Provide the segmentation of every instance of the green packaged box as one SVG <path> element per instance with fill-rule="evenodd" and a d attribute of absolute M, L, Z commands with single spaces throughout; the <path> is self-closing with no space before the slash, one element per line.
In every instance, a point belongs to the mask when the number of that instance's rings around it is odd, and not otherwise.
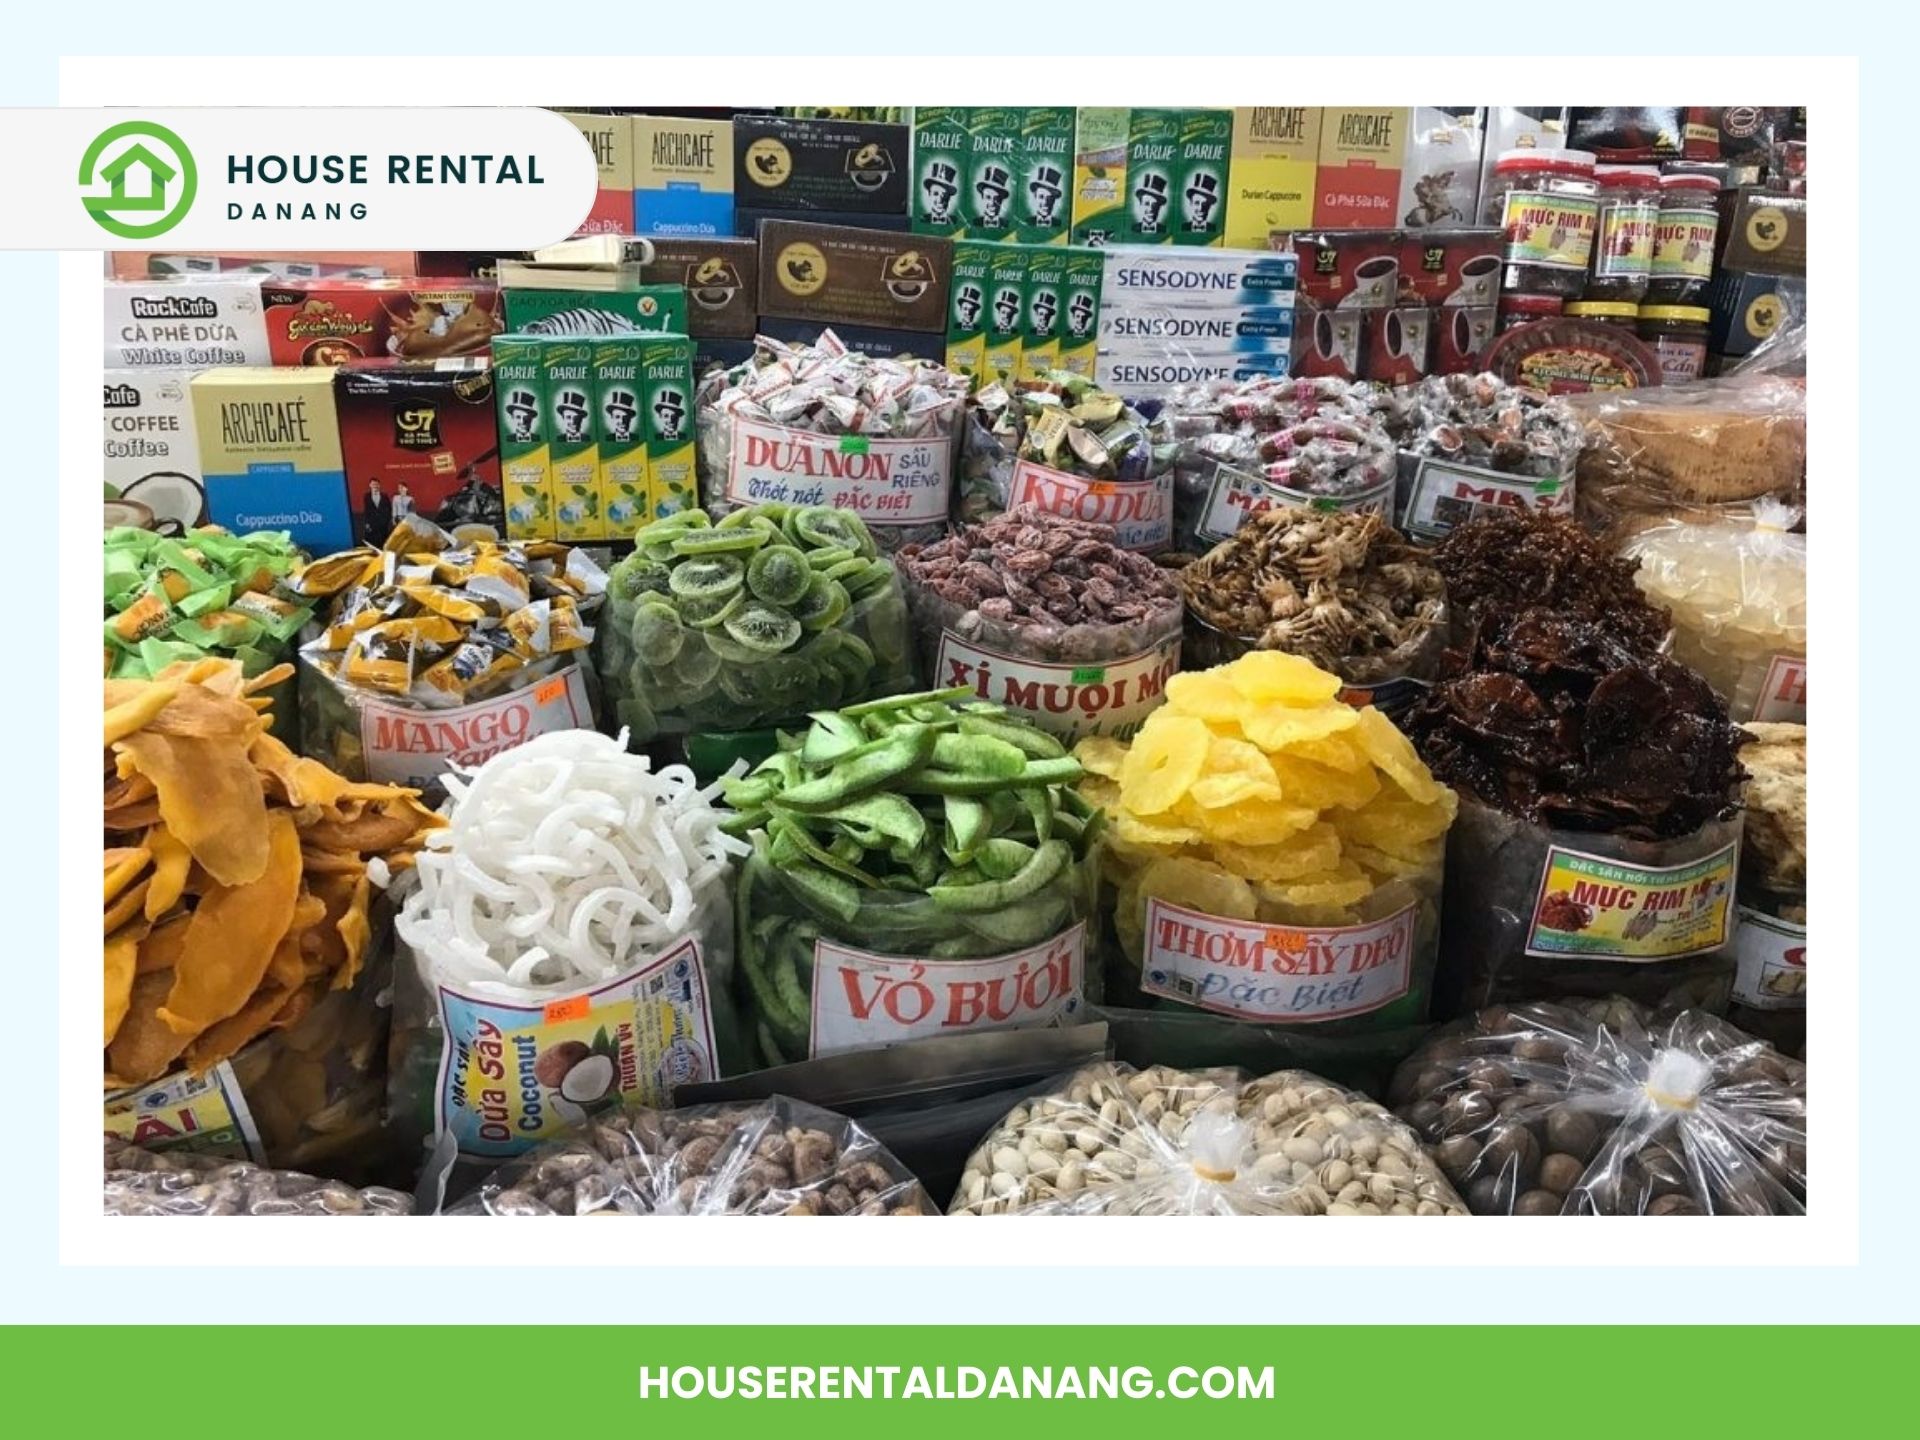
<path fill-rule="evenodd" d="M 648 468 L 654 518 L 665 517 L 698 505 L 695 465 L 695 425 L 693 407 L 693 341 L 686 336 L 652 337 L 642 343 L 639 365 L 648 447 Z"/>
<path fill-rule="evenodd" d="M 547 428 L 554 501 L 554 539 L 571 542 L 605 539 L 605 524 L 600 502 L 597 441 L 593 419 L 592 343 L 585 340 L 549 338 L 540 347 L 540 365 L 547 398 Z"/>
<path fill-rule="evenodd" d="M 1105 260 L 1100 249 L 1075 246 L 1064 249 L 1062 292 L 1064 309 L 1059 328 L 1058 368 L 1091 379 L 1095 374 Z"/>
<path fill-rule="evenodd" d="M 913 191 L 909 198 L 913 231 L 957 237 L 964 233 L 963 181 L 970 162 L 972 107 L 952 106 L 914 107 L 912 130 Z"/>
<path fill-rule="evenodd" d="M 1231 110 L 1197 110 L 1182 112 L 1177 145 L 1178 218 L 1173 230 L 1176 245 L 1222 246 L 1224 242 L 1233 123 Z"/>
<path fill-rule="evenodd" d="M 1017 222 L 1016 237 L 1021 243 L 1039 245 L 1065 245 L 1071 225 L 1070 182 L 1073 170 L 1075 119 L 1074 107 L 1035 107 L 1024 109 L 1018 157 Z"/>
<path fill-rule="evenodd" d="M 510 540 L 553 539 L 554 510 L 546 420 L 547 406 L 541 360 L 543 341 L 537 337 L 501 334 L 491 341 L 491 357 L 497 410 L 503 499 L 507 518 L 507 535 Z"/>
<path fill-rule="evenodd" d="M 974 107 L 970 112 L 969 159 L 964 200 L 967 233 L 977 239 L 1012 240 L 1017 225 L 1016 170 L 1024 111 L 1014 107 Z"/>
<path fill-rule="evenodd" d="M 680 284 L 644 284 L 634 289 L 615 291 L 510 288 L 503 292 L 507 332 L 525 335 L 601 338 L 635 332 L 681 334 L 687 331 L 687 293 Z"/>
<path fill-rule="evenodd" d="M 595 343 L 592 364 L 601 510 L 607 539 L 627 540 L 652 518 L 646 427 L 642 415 L 640 365 L 644 342 L 635 339 Z"/>
<path fill-rule="evenodd" d="M 1021 344 L 1020 375 L 1040 378 L 1057 367 L 1059 360 L 1061 325 L 1064 312 L 1065 248 L 1056 246 L 1033 245 L 1021 247 L 1025 257 L 1025 284 Z"/>
<path fill-rule="evenodd" d="M 1098 246 L 1119 242 L 1127 212 L 1127 150 L 1131 111 L 1125 108 L 1081 107 L 1076 114 L 1074 174 L 1071 239 L 1074 244 Z"/>
<path fill-rule="evenodd" d="M 982 366 L 980 376 L 982 383 L 995 381 L 1008 382 L 1019 377 L 1025 309 L 1026 271 L 1026 252 L 1020 247 L 1009 243 L 991 247 L 988 264 L 986 325 Z"/>
<path fill-rule="evenodd" d="M 1232 113 L 1225 110 L 1134 109 L 1131 113 L 1126 161 L 1126 217 L 1121 238 L 1128 244 L 1220 245 L 1224 234 L 1228 157 L 1232 136 Z"/>
<path fill-rule="evenodd" d="M 985 340 L 988 321 L 988 295 L 993 254 L 999 247 L 992 242 L 960 239 L 954 244 L 945 358 L 946 369 L 981 380 L 985 375 Z"/>

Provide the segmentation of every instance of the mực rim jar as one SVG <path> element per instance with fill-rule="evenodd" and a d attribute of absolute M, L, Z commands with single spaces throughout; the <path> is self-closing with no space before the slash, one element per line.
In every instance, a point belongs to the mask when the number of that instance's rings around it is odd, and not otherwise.
<path fill-rule="evenodd" d="M 1595 159 L 1587 152 L 1564 149 L 1520 149 L 1503 152 L 1495 165 L 1492 183 L 1505 236 L 1503 289 L 1577 299 L 1585 289 L 1597 223 L 1599 190 L 1594 177 Z"/>
<path fill-rule="evenodd" d="M 1664 174 L 1661 178 L 1660 216 L 1656 229 L 1650 282 L 1644 299 L 1653 305 L 1695 305 L 1704 301 L 1712 276 L 1718 226 L 1718 198 L 1721 186 L 1718 176 L 1697 170 Z"/>
<path fill-rule="evenodd" d="M 1675 385 L 1700 378 L 1708 350 L 1711 313 L 1706 307 L 1649 305 L 1640 307 L 1637 333 L 1655 352 L 1660 362 L 1663 385 Z"/>
<path fill-rule="evenodd" d="M 1650 280 L 1655 237 L 1660 211 L 1660 173 L 1652 167 L 1596 164 L 1594 173 L 1598 191 L 1597 225 L 1585 295 L 1586 300 L 1638 303 L 1644 298 Z"/>

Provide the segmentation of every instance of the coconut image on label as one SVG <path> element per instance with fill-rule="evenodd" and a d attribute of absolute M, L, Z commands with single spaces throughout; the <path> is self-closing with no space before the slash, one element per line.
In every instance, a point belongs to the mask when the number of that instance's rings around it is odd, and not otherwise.
<path fill-rule="evenodd" d="M 908 250 L 885 261 L 883 268 L 883 282 L 886 289 L 896 300 L 909 305 L 922 298 L 928 291 L 933 279 L 931 267 L 925 256 L 917 250 Z"/>
<path fill-rule="evenodd" d="M 856 188 L 867 191 L 878 190 L 886 184 L 894 170 L 892 158 L 884 146 L 869 141 L 849 152 L 846 169 L 849 178 Z"/>
<path fill-rule="evenodd" d="M 555 1113 L 568 1114 L 559 1102 L 563 1101 L 580 1108 L 577 1118 L 585 1118 L 585 1108 L 595 1104 L 612 1092 L 616 1071 L 613 1059 L 578 1040 L 566 1040 L 554 1044 L 540 1054 L 534 1065 L 535 1079 L 543 1086 L 556 1092 Z"/>

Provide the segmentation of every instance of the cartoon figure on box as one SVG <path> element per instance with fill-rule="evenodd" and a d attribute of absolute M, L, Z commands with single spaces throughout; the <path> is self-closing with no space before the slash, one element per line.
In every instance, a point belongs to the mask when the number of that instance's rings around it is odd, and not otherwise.
<path fill-rule="evenodd" d="M 1159 233 L 1162 229 L 1169 198 L 1167 176 L 1158 172 L 1148 172 L 1142 176 L 1140 183 L 1134 190 L 1134 210 L 1136 229 L 1143 234 Z"/>
<path fill-rule="evenodd" d="M 1009 171 L 998 165 L 988 165 L 974 186 L 981 203 L 981 222 L 984 227 L 996 227 L 1005 224 L 1005 208 L 1011 196 Z"/>
<path fill-rule="evenodd" d="M 1220 181 L 1218 175 L 1208 171 L 1199 171 L 1194 174 L 1184 193 L 1184 212 L 1188 233 L 1208 233 L 1212 227 L 1212 218 L 1220 199 Z"/>
<path fill-rule="evenodd" d="M 974 330 L 984 303 L 984 297 L 979 287 L 971 282 L 963 285 L 954 300 L 954 314 L 958 327 L 962 330 Z"/>
<path fill-rule="evenodd" d="M 995 323 L 1002 331 L 1013 331 L 1018 325 L 1021 296 L 1018 290 L 1008 288 L 1000 290 L 995 297 L 994 306 Z"/>
<path fill-rule="evenodd" d="M 1074 293 L 1069 303 L 1068 326 L 1069 334 L 1076 338 L 1083 338 L 1092 332 L 1095 320 L 1095 309 L 1093 297 L 1085 291 Z"/>
<path fill-rule="evenodd" d="M 1064 193 L 1062 172 L 1054 166 L 1043 164 L 1036 169 L 1027 186 L 1034 224 L 1042 228 L 1056 223 L 1055 212 Z"/>
<path fill-rule="evenodd" d="M 510 429 L 509 440 L 515 443 L 530 444 L 538 441 L 538 409 L 536 396 L 529 390 L 515 390 L 510 393 L 504 408 L 508 418 Z"/>
<path fill-rule="evenodd" d="M 686 416 L 685 400 L 677 388 L 662 388 L 656 395 L 652 408 L 659 438 L 670 441 L 680 439 Z"/>
<path fill-rule="evenodd" d="M 1033 328 L 1036 333 L 1043 335 L 1052 333 L 1057 307 L 1057 296 L 1051 291 L 1042 290 L 1034 296 L 1032 311 Z"/>
<path fill-rule="evenodd" d="M 953 209 L 959 193 L 957 168 L 950 162 L 938 161 L 930 165 L 922 184 L 927 222 L 939 225 L 956 224 L 958 217 Z"/>
<path fill-rule="evenodd" d="M 608 433 L 611 440 L 620 444 L 629 444 L 637 439 L 636 429 L 639 413 L 636 398 L 631 392 L 616 389 L 610 393 L 605 409 Z"/>
<path fill-rule="evenodd" d="M 568 444 L 584 444 L 589 437 L 588 428 L 589 413 L 584 392 L 569 389 L 560 394 L 556 407 L 556 412 L 560 418 L 561 430 L 560 440 Z"/>

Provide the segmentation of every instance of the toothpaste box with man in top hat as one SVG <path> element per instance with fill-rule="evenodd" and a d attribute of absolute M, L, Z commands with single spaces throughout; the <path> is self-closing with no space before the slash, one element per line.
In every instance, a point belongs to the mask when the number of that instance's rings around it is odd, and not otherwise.
<path fill-rule="evenodd" d="M 598 466 L 598 446 L 593 419 L 592 376 L 592 341 L 567 339 L 551 341 L 541 348 L 541 367 L 548 398 L 547 427 L 555 509 L 555 538 L 566 542 L 605 539 L 605 521 L 601 506 Z"/>
<path fill-rule="evenodd" d="M 653 518 L 645 423 L 641 415 L 639 371 L 643 342 L 634 338 L 595 342 L 592 361 L 594 420 L 598 450 L 598 477 L 600 504 L 607 539 L 625 540 Z"/>
<path fill-rule="evenodd" d="M 1134 244 L 1220 245 L 1224 235 L 1227 157 L 1233 131 L 1230 111 L 1137 109 L 1131 111 L 1126 164 L 1128 203 L 1118 240 Z"/>
<path fill-rule="evenodd" d="M 1032 107 L 1022 111 L 1018 157 L 1016 209 L 1016 237 L 1022 244 L 1059 245 L 1066 243 L 1071 221 L 1068 187 L 1074 140 L 1075 110 L 1071 107 Z"/>
<path fill-rule="evenodd" d="M 500 471 L 509 540 L 553 539 L 553 502 L 549 451 L 545 422 L 546 408 L 540 356 L 544 341 L 537 336 L 497 335 L 491 345 L 500 450 Z"/>
<path fill-rule="evenodd" d="M 965 233 L 963 174 L 970 157 L 972 108 L 956 106 L 915 107 L 913 114 L 913 191 L 910 197 L 912 226 L 916 232 L 957 237 Z"/>
<path fill-rule="evenodd" d="M 693 385 L 693 342 L 689 337 L 648 337 L 642 345 L 639 374 L 648 445 L 648 464 L 654 515 L 658 519 L 690 508 L 698 502 L 695 468 L 695 429 L 692 405 Z"/>
<path fill-rule="evenodd" d="M 1024 112 L 1016 107 L 976 107 L 971 111 L 969 133 L 969 166 L 965 178 L 966 231 L 973 238 L 1013 240 L 1018 226 L 1015 181 Z"/>

